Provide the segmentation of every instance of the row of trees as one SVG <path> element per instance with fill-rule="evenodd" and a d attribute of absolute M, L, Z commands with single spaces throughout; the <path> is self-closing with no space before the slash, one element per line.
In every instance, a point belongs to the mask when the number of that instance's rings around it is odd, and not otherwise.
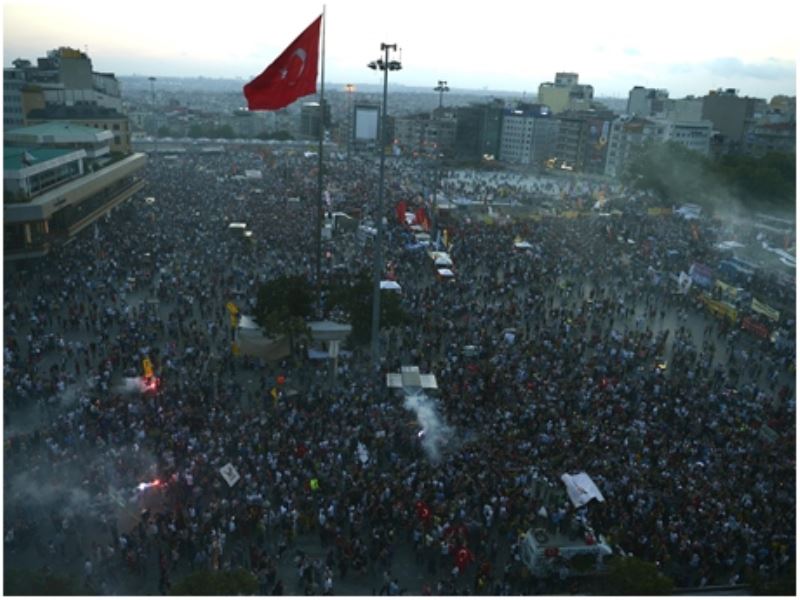
<path fill-rule="evenodd" d="M 751 208 L 767 206 L 778 208 L 793 208 L 796 194 L 796 164 L 794 155 L 771 153 L 759 158 L 737 155 L 728 155 L 717 159 L 709 158 L 690 150 L 675 142 L 646 144 L 630 164 L 623 176 L 624 182 L 638 189 L 654 191 L 662 200 L 674 203 L 693 202 L 711 207 L 720 201 L 727 202 L 734 199 Z"/>

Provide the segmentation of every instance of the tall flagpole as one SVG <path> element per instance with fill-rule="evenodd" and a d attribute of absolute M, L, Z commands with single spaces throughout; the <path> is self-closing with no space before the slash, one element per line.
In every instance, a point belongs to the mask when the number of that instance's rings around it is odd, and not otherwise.
<path fill-rule="evenodd" d="M 318 174 L 317 183 L 318 187 L 317 208 L 316 231 L 316 284 L 317 306 L 318 318 L 322 319 L 321 278 L 321 237 L 323 210 L 322 198 L 323 196 L 323 148 L 325 124 L 324 86 L 325 78 L 325 28 L 326 24 L 325 5 L 323 5 L 322 22 L 322 43 L 321 66 L 320 101 L 320 124 L 319 139 L 318 162 Z"/>

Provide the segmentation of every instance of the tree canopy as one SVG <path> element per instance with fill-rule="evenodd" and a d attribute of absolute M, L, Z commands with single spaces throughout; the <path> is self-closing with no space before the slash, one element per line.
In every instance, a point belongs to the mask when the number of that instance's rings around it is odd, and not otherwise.
<path fill-rule="evenodd" d="M 613 595 L 669 595 L 674 587 L 671 579 L 659 572 L 655 564 L 633 557 L 616 556 L 609 561 L 610 571 L 603 585 L 607 587 L 606 593 Z"/>
<path fill-rule="evenodd" d="M 260 286 L 257 295 L 257 302 L 254 317 L 257 323 L 269 333 L 287 333 L 286 328 L 289 321 L 304 320 L 311 315 L 312 309 L 313 295 L 310 283 L 304 276 L 285 275 L 271 280 Z"/>
<path fill-rule="evenodd" d="M 663 200 L 674 203 L 693 202 L 701 204 L 716 204 L 721 198 L 726 200 L 732 197 L 746 206 L 753 206 L 767 204 L 778 207 L 793 207 L 796 193 L 796 167 L 794 155 L 772 153 L 758 158 L 740 155 L 728 155 L 712 160 L 675 142 L 660 143 L 651 142 L 644 145 L 630 163 L 622 176 L 624 182 L 638 189 L 650 190 Z"/>
<path fill-rule="evenodd" d="M 73 578 L 21 569 L 12 569 L 5 572 L 3 594 L 9 596 L 61 596 L 88 595 L 94 593 Z"/>
<path fill-rule="evenodd" d="M 217 596 L 254 595 L 258 590 L 258 580 L 254 575 L 243 569 L 227 572 L 215 572 L 206 570 L 195 572 L 173 585 L 170 590 L 170 595 L 189 596 Z"/>
<path fill-rule="evenodd" d="M 352 340 L 357 344 L 363 344 L 369 341 L 371 336 L 373 288 L 372 278 L 368 270 L 364 270 L 350 280 L 341 281 L 329 288 L 328 299 L 329 307 L 342 309 L 349 315 L 353 329 L 351 335 Z M 383 327 L 389 327 L 401 324 L 406 318 L 402 308 L 399 294 L 384 289 L 381 293 L 380 312 L 380 322 Z"/>

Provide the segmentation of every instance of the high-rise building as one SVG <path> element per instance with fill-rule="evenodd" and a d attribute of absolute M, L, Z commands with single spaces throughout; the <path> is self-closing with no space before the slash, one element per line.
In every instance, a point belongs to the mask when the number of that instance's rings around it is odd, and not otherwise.
<path fill-rule="evenodd" d="M 448 156 L 452 154 L 456 135 L 456 121 L 448 112 L 439 117 L 425 113 L 414 117 L 399 117 L 395 119 L 394 132 L 394 140 L 400 147 L 404 154 L 422 154 L 439 155 L 443 154 Z"/>
<path fill-rule="evenodd" d="M 611 124 L 615 116 L 610 110 L 583 110 L 581 111 L 567 111 L 558 115 L 559 128 L 555 156 L 555 166 L 564 169 L 587 173 L 604 174 Z"/>
<path fill-rule="evenodd" d="M 635 86 L 630 91 L 626 110 L 626 114 L 632 116 L 647 117 L 664 111 L 664 103 L 668 98 L 668 91 L 664 89 L 646 88 L 642 86 Z"/>
<path fill-rule="evenodd" d="M 307 138 L 318 139 L 320 135 L 320 102 L 306 102 L 302 104 L 300 114 L 300 135 Z M 331 123 L 331 115 L 330 106 L 326 99 L 324 102 L 324 110 L 325 126 L 329 127 Z"/>
<path fill-rule="evenodd" d="M 544 82 L 539 85 L 537 101 L 550 107 L 552 113 L 557 114 L 567 110 L 586 110 L 592 108 L 593 94 L 593 86 L 578 83 L 578 73 L 572 73 L 558 72 L 555 77 L 555 82 Z"/>
<path fill-rule="evenodd" d="M 36 67 L 25 59 L 18 59 L 13 62 L 13 68 L 4 70 L 4 76 L 9 77 L 10 73 L 35 87 L 41 93 L 46 104 L 71 106 L 80 105 L 92 105 L 122 111 L 122 103 L 119 82 L 112 73 L 93 72 L 91 59 L 83 52 L 67 47 L 47 51 L 46 57 L 38 58 Z"/>
<path fill-rule="evenodd" d="M 495 99 L 490 102 L 484 103 L 474 103 L 468 106 L 457 107 L 455 111 L 457 126 L 454 152 L 457 157 L 462 159 L 477 161 L 486 156 L 496 160 L 500 153 L 500 143 L 501 139 L 504 104 L 501 99 Z"/>
<path fill-rule="evenodd" d="M 621 175 L 630 161 L 646 142 L 653 140 L 659 140 L 663 138 L 665 128 L 664 124 L 657 124 L 651 120 L 642 118 L 625 116 L 618 118 L 611 124 L 606 163 L 605 174 L 616 178 Z"/>
<path fill-rule="evenodd" d="M 4 69 L 3 85 L 4 89 L 3 110 L 3 124 L 5 129 L 22 126 L 24 123 L 23 96 L 22 91 L 26 83 L 24 72 L 11 68 Z"/>
<path fill-rule="evenodd" d="M 546 161 L 554 156 L 559 129 L 559 122 L 552 115 L 548 106 L 538 104 L 536 105 L 522 105 L 515 109 L 509 109 L 505 111 L 503 117 L 499 159 L 504 162 L 515 164 L 543 167 Z"/>
<path fill-rule="evenodd" d="M 730 88 L 725 90 L 710 91 L 703 99 L 702 118 L 709 120 L 713 123 L 714 130 L 719 134 L 723 153 L 735 152 L 741 149 L 744 141 L 744 133 L 756 120 L 756 114 L 760 103 L 766 105 L 764 100 L 756 98 L 738 96 L 735 89 Z"/>

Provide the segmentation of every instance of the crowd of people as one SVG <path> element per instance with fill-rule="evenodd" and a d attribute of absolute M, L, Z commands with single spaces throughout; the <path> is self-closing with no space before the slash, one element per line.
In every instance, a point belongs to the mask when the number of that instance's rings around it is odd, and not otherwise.
<path fill-rule="evenodd" d="M 325 363 L 295 356 L 276 363 L 234 354 L 226 304 L 236 297 L 243 313 L 252 312 L 259 285 L 281 275 L 315 276 L 316 157 L 229 149 L 223 153 L 149 157 L 146 190 L 37 264 L 7 269 L 4 276 L 5 566 L 76 575 L 99 593 L 167 593 L 175 581 L 194 571 L 246 569 L 257 577 L 262 594 L 525 594 L 568 590 L 573 582 L 531 575 L 522 558 L 521 537 L 543 513 L 556 528 L 586 517 L 616 550 L 653 562 L 680 587 L 738 583 L 783 574 L 795 560 L 794 346 L 780 348 L 709 314 L 692 293 L 681 294 L 670 276 L 697 262 L 712 263 L 718 226 L 704 221 L 699 231 L 678 217 L 647 215 L 649 199 L 600 183 L 545 182 L 536 190 L 569 207 L 587 207 L 590 194 L 602 185 L 614 216 L 482 220 L 466 209 L 444 221 L 456 277 L 441 281 L 425 251 L 409 247 L 412 233 L 393 216 L 395 202 L 420 203 L 419 166 L 396 159 L 387 164 L 385 256 L 402 288 L 403 323 L 382 329 L 380 365 L 373 364 L 367 348 L 353 348 L 331 383 Z M 448 431 L 439 460 L 431 460 L 420 443 L 418 424 L 384 376 L 411 364 L 437 377 L 436 408 Z M 377 170 L 371 158 L 329 162 L 323 175 L 334 209 L 369 218 L 377 186 Z M 323 278 L 348 278 L 372 266 L 374 237 L 362 233 L 336 236 L 326 244 Z M 606 499 L 576 511 L 563 495 L 538 496 L 533 482 L 588 472 Z M 768 275 L 758 275 L 763 300 L 781 308 L 781 323 L 794 341 L 794 299 Z M 470 177 L 447 178 L 448 195 L 467 195 L 494 184 Z M 142 359 L 151 359 L 159 386 L 141 391 Z M 242 478 L 230 486 L 219 472 L 229 462 Z M 230 222 L 246 222 L 253 238 L 230 233 Z M 244 176 L 256 168 L 262 179 Z M 521 238 L 531 247 L 514 249 Z"/>

